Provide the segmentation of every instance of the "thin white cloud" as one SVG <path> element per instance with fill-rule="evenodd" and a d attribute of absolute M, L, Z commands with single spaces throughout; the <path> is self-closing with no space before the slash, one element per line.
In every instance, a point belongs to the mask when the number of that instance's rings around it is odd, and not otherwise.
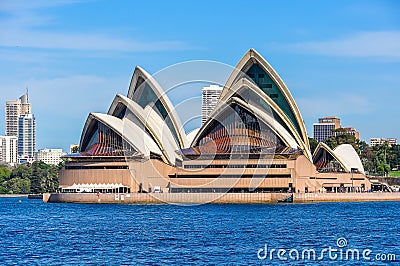
<path fill-rule="evenodd" d="M 371 32 L 360 32 L 348 37 L 334 40 L 315 41 L 309 42 L 304 42 L 286 45 L 282 47 L 292 51 L 332 56 L 364 57 L 400 57 L 400 31 L 373 31 Z"/>
<path fill-rule="evenodd" d="M 7 1 L 0 3 L 0 11 L 8 15 L 4 18 L 0 20 L 0 28 L 3 29 L 0 33 L 0 47 L 48 49 L 60 49 L 90 51 L 107 51 L 132 52 L 153 51 L 176 50 L 183 50 L 191 48 L 185 43 L 178 40 L 163 40 L 149 41 L 117 36 L 111 34 L 87 32 L 67 32 L 43 29 L 48 25 L 51 25 L 55 18 L 49 16 L 45 9 L 50 7 L 69 4 L 79 3 L 80 1 L 67 0 L 47 1 L 20 1 Z"/>
<path fill-rule="evenodd" d="M 1 4 L 0 5 L 0 11 L 5 12 L 10 12 L 14 13 L 21 12 L 29 10 L 39 9 L 48 7 L 52 7 L 61 5 L 72 4 L 81 2 L 83 1 L 75 0 L 54 0 L 50 1 L 46 0 L 37 0 L 33 1 L 19 0 L 2 0 Z"/>
<path fill-rule="evenodd" d="M 299 106 L 299 108 L 304 116 L 309 117 L 315 117 L 320 116 L 323 114 L 347 115 L 360 114 L 367 114 L 372 113 L 375 107 L 373 103 L 367 98 L 361 95 L 347 94 L 333 94 L 329 97 L 323 96 L 319 97 L 297 98 L 296 102 Z"/>
<path fill-rule="evenodd" d="M 29 30 L 21 30 L 7 31 L 2 33 L 2 38 L 0 38 L 0 46 L 7 47 L 32 48 L 49 49 L 69 49 L 74 50 L 109 51 L 135 52 L 140 51 L 151 51 L 172 50 L 187 49 L 188 47 L 185 43 L 178 41 L 143 42 L 103 35 L 72 33 L 63 33 L 49 32 L 34 30 Z"/>
<path fill-rule="evenodd" d="M 46 60 L 50 60 L 55 55 L 47 52 L 42 52 L 36 51 L 36 52 L 20 50 L 17 49 L 9 51 L 11 50 L 6 48 L 4 49 L 0 49 L 0 61 L 1 61 L 0 65 L 6 66 L 9 62 L 16 63 L 29 64 L 34 63 L 38 63 L 42 62 Z"/>

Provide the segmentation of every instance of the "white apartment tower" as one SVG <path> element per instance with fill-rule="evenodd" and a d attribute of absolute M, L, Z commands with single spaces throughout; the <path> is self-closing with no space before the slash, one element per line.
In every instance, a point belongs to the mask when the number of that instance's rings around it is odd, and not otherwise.
<path fill-rule="evenodd" d="M 18 122 L 18 153 L 19 157 L 26 157 L 33 158 L 35 154 L 36 146 L 36 126 L 35 117 L 31 114 L 20 115 Z"/>
<path fill-rule="evenodd" d="M 8 163 L 12 165 L 13 165 L 18 162 L 17 161 L 17 137 L 13 136 L 0 136 L 0 161 L 4 163 Z"/>
<path fill-rule="evenodd" d="M 29 103 L 28 95 L 28 91 L 17 100 L 10 100 L 6 101 L 6 105 L 5 112 L 6 136 L 13 136 L 17 138 L 16 151 L 15 151 L 18 157 L 33 158 L 36 147 L 36 124 L 35 119 L 32 113 L 31 107 L 31 103 Z"/>
<path fill-rule="evenodd" d="M 14 136 L 18 137 L 18 120 L 21 115 L 30 114 L 31 112 L 31 105 L 28 101 L 28 92 L 26 92 L 26 93 L 16 100 L 10 100 L 6 101 L 6 106 L 5 113 L 6 117 L 5 121 L 6 127 L 6 136 Z"/>
<path fill-rule="evenodd" d="M 208 87 L 203 87 L 202 92 L 202 124 L 204 124 L 212 111 L 215 107 L 218 101 L 218 100 L 223 88 L 217 85 L 211 85 Z"/>

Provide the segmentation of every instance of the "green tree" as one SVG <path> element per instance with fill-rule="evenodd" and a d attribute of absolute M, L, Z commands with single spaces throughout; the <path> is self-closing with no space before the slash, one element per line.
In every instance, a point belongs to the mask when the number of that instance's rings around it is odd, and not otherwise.
<path fill-rule="evenodd" d="M 0 166 L 0 194 L 9 193 L 36 193 L 55 192 L 58 188 L 59 184 L 58 180 L 60 171 L 64 165 L 63 161 L 57 165 L 48 165 L 41 161 L 36 161 L 31 164 L 27 164 L 19 165 L 15 167 L 10 171 L 7 167 Z"/>
<path fill-rule="evenodd" d="M 74 153 L 78 153 L 79 151 L 79 146 L 74 146 L 73 148 L 72 146 L 71 152 Z"/>
<path fill-rule="evenodd" d="M 389 164 L 387 162 L 387 157 L 389 148 L 389 144 L 386 142 L 385 144 L 379 145 L 374 146 L 373 150 L 375 151 L 376 159 L 376 172 L 385 176 L 390 172 L 391 168 Z"/>
<path fill-rule="evenodd" d="M 309 139 L 311 154 L 313 154 L 318 145 L 318 141 L 313 138 L 309 138 Z"/>
<path fill-rule="evenodd" d="M 30 193 L 30 181 L 29 179 L 21 178 L 15 177 L 17 178 L 13 178 L 6 182 L 6 188 L 13 192 L 15 194 L 25 194 Z"/>
<path fill-rule="evenodd" d="M 388 174 L 390 170 L 390 166 L 389 164 L 381 163 L 377 165 L 377 171 L 378 173 L 383 175 L 386 176 L 388 175 L 386 174 Z"/>
<path fill-rule="evenodd" d="M 372 173 L 376 172 L 377 167 L 376 162 L 376 155 L 370 146 L 364 141 L 359 141 L 359 155 L 364 167 L 364 168 L 367 173 Z"/>
<path fill-rule="evenodd" d="M 50 171 L 51 171 L 51 166 L 46 164 L 42 161 L 37 161 L 33 162 L 31 167 L 32 169 L 32 174 L 30 179 L 31 181 L 31 189 L 32 193 L 42 193 L 46 192 L 46 188 L 48 176 Z"/>
<path fill-rule="evenodd" d="M 59 172 L 63 166 L 63 162 L 58 165 L 48 165 L 41 161 L 36 161 L 32 163 L 32 174 L 30 179 L 31 181 L 31 189 L 32 193 L 36 193 L 55 192 L 57 189 L 59 184 L 58 181 Z"/>
<path fill-rule="evenodd" d="M 10 178 L 11 172 L 8 168 L 4 167 L 0 167 L 0 184 L 1 184 L 5 181 L 9 180 Z"/>
<path fill-rule="evenodd" d="M 4 186 L 7 180 L 8 181 L 10 178 L 11 172 L 7 167 L 7 165 L 1 165 L 0 168 L 0 194 L 7 194 L 11 192 L 10 190 L 5 187 Z"/>
<path fill-rule="evenodd" d="M 335 149 L 338 146 L 344 144 L 348 144 L 352 145 L 357 152 L 359 151 L 359 141 L 354 137 L 356 136 L 347 133 L 345 129 L 339 128 L 340 129 L 332 130 L 332 132 L 336 135 L 331 137 L 324 140 L 323 142 L 328 145 L 331 149 Z"/>
<path fill-rule="evenodd" d="M 393 145 L 390 147 L 388 147 L 387 152 L 387 162 L 391 167 L 391 169 L 397 169 L 400 165 L 400 145 Z"/>
<path fill-rule="evenodd" d="M 30 165 L 28 163 L 26 164 L 19 165 L 12 170 L 10 178 L 14 178 L 17 177 L 25 179 L 29 179 L 30 178 L 32 173 Z"/>
<path fill-rule="evenodd" d="M 58 180 L 59 176 L 59 171 L 60 171 L 62 167 L 62 165 L 60 169 L 60 164 L 58 165 L 52 165 L 50 169 L 45 177 L 44 184 L 44 188 L 45 192 L 55 192 L 58 188 L 59 184 Z"/>
<path fill-rule="evenodd" d="M 0 187 L 0 194 L 9 194 L 13 192 L 8 189 L 8 188 L 1 186 Z"/>

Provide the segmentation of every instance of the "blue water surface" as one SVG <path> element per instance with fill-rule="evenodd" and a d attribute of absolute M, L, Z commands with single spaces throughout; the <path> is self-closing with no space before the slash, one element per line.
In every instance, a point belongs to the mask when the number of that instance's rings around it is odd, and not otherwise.
<path fill-rule="evenodd" d="M 280 265 L 285 262 L 294 265 L 378 265 L 399 264 L 400 258 L 399 202 L 343 203 L 242 205 L 205 205 L 195 206 L 149 205 L 81 204 L 66 204 L 44 203 L 39 200 L 33 200 L 13 198 L 0 198 L 0 265 L 7 265 L 157 265 Z M 321 250 L 330 246 L 340 251 L 337 241 L 340 237 L 342 251 L 347 249 L 370 250 L 369 260 L 347 257 L 332 259 L 325 253 L 322 262 L 318 260 Z M 305 249 L 315 249 L 318 258 L 309 260 L 301 258 L 301 252 Z M 397 262 L 377 260 L 376 255 L 396 255 Z M 270 258 L 270 249 L 286 249 L 286 254 L 279 259 L 275 251 Z M 299 261 L 295 255 L 291 259 L 288 254 L 292 249 L 300 251 Z M 268 256 L 263 257 L 266 245 Z"/>

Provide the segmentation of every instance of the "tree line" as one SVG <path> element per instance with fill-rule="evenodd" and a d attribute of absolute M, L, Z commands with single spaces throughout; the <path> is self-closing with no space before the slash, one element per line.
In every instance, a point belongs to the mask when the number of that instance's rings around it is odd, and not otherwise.
<path fill-rule="evenodd" d="M 381 145 L 377 145 L 372 147 L 368 145 L 365 141 L 357 140 L 353 135 L 339 131 L 337 131 L 341 133 L 326 139 L 323 142 L 333 149 L 342 144 L 348 144 L 352 145 L 359 155 L 365 170 L 368 175 L 376 175 L 387 176 L 391 170 L 398 170 L 400 165 L 400 145 L 392 145 L 390 146 L 387 142 Z M 314 139 L 310 138 L 310 146 L 313 153 L 319 143 Z"/>
<path fill-rule="evenodd" d="M 63 166 L 63 162 L 58 165 L 49 165 L 41 161 L 36 161 L 32 163 L 27 163 L 11 167 L 7 165 L 0 165 L 0 194 L 27 194 L 31 193 L 34 194 L 55 192 L 59 186 L 58 180 L 59 172 Z"/>

